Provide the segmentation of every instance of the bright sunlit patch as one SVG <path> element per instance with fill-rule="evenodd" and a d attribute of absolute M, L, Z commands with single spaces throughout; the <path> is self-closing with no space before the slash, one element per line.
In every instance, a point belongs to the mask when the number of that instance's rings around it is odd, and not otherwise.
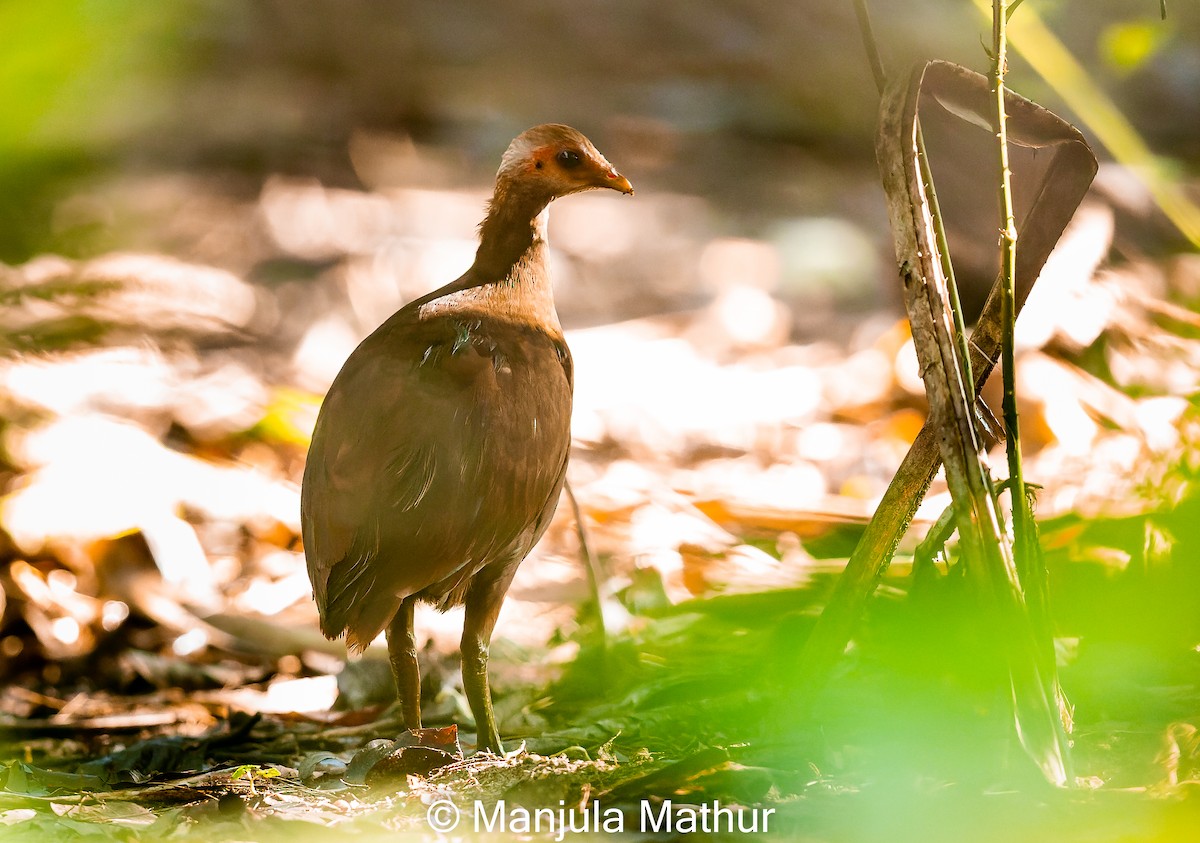
<path fill-rule="evenodd" d="M 408 264 L 404 288 L 415 294 L 423 294 L 450 282 L 461 275 L 472 264 L 478 243 L 471 234 L 474 228 L 467 228 L 461 238 L 440 238 L 423 241 Z"/>
<path fill-rule="evenodd" d="M 765 468 L 754 457 L 732 459 L 708 460 L 696 468 L 685 472 L 677 472 L 674 484 L 699 499 L 733 500 L 745 505 L 787 509 L 802 509 L 820 503 L 828 491 L 827 482 L 823 473 L 811 463 L 800 461 L 773 464 Z"/>
<path fill-rule="evenodd" d="M 801 424 L 811 419 L 821 403 L 821 386 L 818 374 L 808 365 L 771 365 L 765 361 L 723 366 L 705 356 L 693 343 L 678 339 L 656 339 L 639 336 L 637 324 L 631 323 L 571 332 L 568 339 L 575 357 L 577 387 L 574 412 L 574 433 L 581 440 L 600 441 L 607 435 L 619 440 L 638 443 L 664 454 L 677 453 L 693 442 L 709 442 L 736 449 L 753 449 L 768 435 L 777 437 L 782 424 Z"/>
<path fill-rule="evenodd" d="M 900 348 L 892 365 L 896 381 L 907 393 L 914 395 L 924 395 L 924 383 L 921 377 L 920 367 L 913 340 L 908 339 Z"/>
<path fill-rule="evenodd" d="M 894 382 L 892 362 L 881 349 L 870 347 L 854 353 L 838 365 L 831 367 L 824 372 L 823 385 L 827 405 L 836 408 L 848 406 L 862 406 L 884 401 L 889 395 Z"/>
<path fill-rule="evenodd" d="M 137 315 L 138 324 L 154 330 L 177 329 L 187 331 L 244 327 L 250 323 L 256 308 L 256 294 L 248 284 L 229 272 L 212 267 L 190 264 L 166 256 L 116 253 L 98 258 L 83 265 L 81 275 L 86 280 L 113 281 L 118 286 L 115 292 L 98 300 L 100 316 L 119 323 L 128 321 L 132 313 Z"/>
<path fill-rule="evenodd" d="M 184 426 L 201 438 L 213 439 L 247 430 L 263 417 L 269 394 L 262 381 L 243 363 L 229 361 L 190 381 L 186 386 L 186 395 L 179 394 L 173 402 L 174 417 Z"/>
<path fill-rule="evenodd" d="M 1082 348 L 1090 344 L 1109 323 L 1115 304 L 1111 295 L 1091 281 L 1097 267 L 1107 254 L 1114 230 L 1113 211 L 1105 205 L 1088 203 L 1081 207 L 1047 260 L 1016 323 L 1015 342 L 1019 349 L 1041 348 L 1056 334 L 1068 339 L 1076 346 Z"/>
<path fill-rule="evenodd" d="M 346 190 L 324 188 L 315 180 L 302 180 L 272 177 L 265 183 L 260 199 L 260 208 L 270 234 L 280 247 L 296 255 L 314 260 L 345 254 L 363 253 L 375 248 L 393 227 L 394 215 L 388 199 L 377 194 Z"/>
<path fill-rule="evenodd" d="M 75 593 L 78 581 L 74 573 L 63 568 L 56 568 L 47 574 L 46 581 L 52 595 L 58 598 Z"/>
<path fill-rule="evenodd" d="M 273 682 L 267 688 L 265 704 L 260 710 L 267 711 L 328 711 L 333 705 L 337 696 L 337 680 L 335 676 L 319 676 L 294 679 L 286 679 Z"/>
<path fill-rule="evenodd" d="M 247 687 L 221 692 L 221 699 L 232 705 L 251 711 L 268 713 L 307 712 L 327 711 L 332 707 L 337 697 L 337 678 L 333 675 L 290 679 L 280 679 L 273 682 L 263 691 Z"/>
<path fill-rule="evenodd" d="M 178 586 L 188 594 L 189 600 L 199 604 L 218 600 L 215 578 L 192 524 L 172 515 L 149 516 L 141 520 L 139 526 L 164 581 Z"/>
<path fill-rule="evenodd" d="M 1099 431 L 1096 423 L 1078 402 L 1069 398 L 1049 400 L 1043 408 L 1043 416 L 1046 424 L 1062 447 L 1073 453 L 1086 453 Z"/>
<path fill-rule="evenodd" d="M 22 402 L 65 416 L 92 411 L 127 413 L 136 416 L 159 412 L 169 407 L 175 419 L 198 435 L 216 437 L 248 429 L 261 417 L 267 394 L 261 380 L 242 363 L 228 361 L 203 372 L 198 361 L 190 355 L 176 354 L 169 358 L 148 348 L 129 347 L 94 350 L 58 355 L 53 358 L 25 358 L 0 367 L 0 388 Z"/>
<path fill-rule="evenodd" d="M 1031 353 L 1023 355 L 1017 368 L 1018 391 L 1042 404 L 1042 417 L 1045 424 L 1065 453 L 1078 454 L 1086 453 L 1096 439 L 1099 427 L 1081 401 L 1079 379 L 1060 363 L 1045 356 Z"/>
<path fill-rule="evenodd" d="M 844 426 L 830 423 L 816 423 L 803 427 L 796 436 L 796 445 L 798 455 L 806 459 L 821 461 L 830 459 L 842 453 L 846 438 Z"/>
<path fill-rule="evenodd" d="M 13 439 L 8 447 L 21 463 L 40 467 L 28 476 L 26 485 L 4 499 L 0 518 L 20 547 L 37 548 L 45 536 L 66 534 L 83 538 L 95 538 L 118 534 L 135 528 L 145 512 L 162 512 L 156 480 L 162 480 L 157 464 L 143 462 L 152 439 L 138 428 L 94 417 L 81 416 L 56 422 Z"/>
<path fill-rule="evenodd" d="M 202 629 L 197 628 L 189 631 L 177 637 L 172 644 L 172 650 L 176 656 L 184 657 L 202 651 L 208 644 L 208 634 Z"/>
<path fill-rule="evenodd" d="M 275 615 L 300 601 L 309 599 L 312 593 L 312 587 L 305 570 L 301 568 L 291 575 L 279 580 L 256 579 L 250 585 L 235 601 L 237 606 L 242 610 L 265 616 Z M 288 554 L 293 562 L 298 562 L 298 554 Z"/>
<path fill-rule="evenodd" d="M 1174 447 L 1180 439 L 1179 420 L 1188 407 L 1190 402 L 1183 398 L 1165 396 L 1141 400 L 1136 403 L 1134 414 L 1139 427 L 1145 435 L 1148 447 L 1153 451 L 1164 452 Z"/>
<path fill-rule="evenodd" d="M 104 630 L 110 632 L 116 629 L 129 617 L 130 611 L 128 605 L 122 601 L 114 600 L 108 600 L 103 603 L 101 618 L 101 623 Z"/>
<path fill-rule="evenodd" d="M 634 460 L 615 460 L 606 466 L 598 478 L 588 484 L 588 498 L 610 510 L 639 506 L 658 484 L 656 475 Z"/>
<path fill-rule="evenodd" d="M 292 362 L 294 377 L 300 387 L 323 395 L 361 339 L 343 319 L 331 316 L 314 323 L 309 327 L 293 355 Z"/>
<path fill-rule="evenodd" d="M 948 490 L 935 493 L 928 494 L 917 511 L 914 521 L 924 522 L 932 525 L 952 504 L 952 499 Z"/>
<path fill-rule="evenodd" d="M 373 256 L 360 256 L 347 259 L 335 271 L 344 288 L 358 327 L 364 333 L 381 323 L 404 303 L 400 283 L 402 276 L 379 271 L 380 261 Z M 409 247 L 404 265 L 406 269 L 413 264 L 413 248 Z"/>
<path fill-rule="evenodd" d="M 630 524 L 630 549 L 633 554 L 639 556 L 657 556 L 664 553 L 673 554 L 684 544 L 715 550 L 723 550 L 735 543 L 734 537 L 706 516 L 685 502 L 676 501 L 671 504 L 655 503 L 640 507 L 634 514 Z"/>
<path fill-rule="evenodd" d="M 85 415 L 57 420 L 27 433 L 10 430 L 9 450 L 21 463 L 38 467 L 28 475 L 25 485 L 12 492 L 0 506 L 0 521 L 22 548 L 38 549 L 47 537 L 102 538 L 138 529 L 145 533 L 167 578 L 192 583 L 208 569 L 193 529 L 176 514 L 181 504 L 214 518 L 253 523 L 268 518 L 298 529 L 298 490 L 245 468 L 217 466 L 168 449 L 141 428 L 96 415 Z"/>
<path fill-rule="evenodd" d="M 51 624 L 51 631 L 55 638 L 61 643 L 65 645 L 73 645 L 79 641 L 81 630 L 79 622 L 71 617 L 61 617 L 53 620 Z"/>
<path fill-rule="evenodd" d="M 791 324 L 787 308 L 758 286 L 747 284 L 733 284 L 725 287 L 718 295 L 711 307 L 717 318 L 717 324 L 723 333 L 737 345 L 746 346 L 776 346 L 785 340 Z"/>
<path fill-rule="evenodd" d="M 32 603 L 44 608 L 52 603 L 51 598 L 47 584 L 40 572 L 24 560 L 15 560 L 9 568 L 9 574 L 15 584 Z"/>
<path fill-rule="evenodd" d="M 474 240 L 474 233 L 483 216 L 491 191 L 461 190 L 439 190 L 406 188 L 390 190 L 386 193 L 402 223 L 404 234 L 423 242 L 451 236 L 458 236 L 464 239 Z M 440 284 L 451 279 L 443 279 Z"/>
<path fill-rule="evenodd" d="M 137 409 L 159 407 L 169 402 L 177 381 L 177 375 L 161 354 L 146 348 L 129 347 L 97 350 L 58 355 L 52 359 L 31 357 L 8 363 L 0 369 L 0 388 L 19 401 L 66 415 L 99 405 Z"/>
<path fill-rule="evenodd" d="M 1177 346 L 1170 355 L 1149 356 L 1137 348 L 1124 343 L 1111 343 L 1105 350 L 1105 358 L 1113 379 L 1121 388 L 1149 388 L 1156 392 L 1164 392 L 1174 395 L 1189 395 L 1200 389 L 1200 344 L 1192 342 L 1189 346 Z"/>

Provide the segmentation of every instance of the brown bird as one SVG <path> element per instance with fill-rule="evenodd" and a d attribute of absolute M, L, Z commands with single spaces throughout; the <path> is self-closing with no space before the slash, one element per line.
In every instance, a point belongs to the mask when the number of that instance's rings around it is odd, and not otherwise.
<path fill-rule="evenodd" d="M 303 540 L 323 633 L 333 639 L 345 633 L 350 649 L 362 650 L 384 629 L 406 728 L 420 728 L 420 679 L 413 629 L 415 603 L 422 600 L 442 610 L 464 603 L 465 617 L 461 646 L 463 682 L 477 728 L 479 747 L 501 752 L 487 675 L 489 643 L 502 601 L 518 566 L 546 530 L 563 487 L 570 443 L 573 367 L 555 309 L 547 265 L 546 210 L 553 199 L 598 187 L 633 194 L 631 185 L 582 134 L 564 125 L 546 124 L 520 134 L 504 153 L 473 265 L 457 280 L 404 306 L 364 340 L 349 357 L 328 392 L 316 424 L 304 474 L 302 494 Z"/>

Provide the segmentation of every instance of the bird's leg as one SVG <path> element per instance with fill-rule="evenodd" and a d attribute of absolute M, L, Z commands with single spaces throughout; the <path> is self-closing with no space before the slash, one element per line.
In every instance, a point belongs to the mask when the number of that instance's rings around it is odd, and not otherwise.
<path fill-rule="evenodd" d="M 476 725 L 478 749 L 488 749 L 500 755 L 503 751 L 493 710 L 487 669 L 490 640 L 504 596 L 516 570 L 516 565 L 501 569 L 496 576 L 487 576 L 490 572 L 485 569 L 471 585 L 466 595 L 464 627 L 461 647 L 463 684 Z"/>
<path fill-rule="evenodd" d="M 414 633 L 414 619 L 416 598 L 411 596 L 403 600 L 399 609 L 387 629 L 386 634 L 391 667 L 406 729 L 421 729 L 420 692 L 421 688 Z"/>

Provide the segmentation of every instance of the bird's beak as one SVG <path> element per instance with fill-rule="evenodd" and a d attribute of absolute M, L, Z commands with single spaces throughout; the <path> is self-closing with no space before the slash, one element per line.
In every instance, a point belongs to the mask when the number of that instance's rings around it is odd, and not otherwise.
<path fill-rule="evenodd" d="M 634 195 L 634 190 L 628 179 L 609 166 L 608 168 L 601 173 L 595 183 L 599 187 L 613 189 L 627 195 Z"/>

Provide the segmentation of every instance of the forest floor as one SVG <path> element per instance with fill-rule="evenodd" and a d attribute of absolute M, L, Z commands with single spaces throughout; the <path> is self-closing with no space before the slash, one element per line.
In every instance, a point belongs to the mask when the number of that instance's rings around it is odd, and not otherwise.
<path fill-rule="evenodd" d="M 1200 825 L 1200 499 L 1196 495 L 1200 264 L 1192 254 L 1148 259 L 1113 246 L 1113 212 L 1100 200 L 1086 206 L 1065 238 L 1073 259 L 1046 271 L 1021 321 L 1020 394 L 1030 481 L 1037 483 L 1063 685 L 1075 712 L 1073 788 L 1048 788 L 1016 740 L 1007 694 L 985 654 L 992 645 L 956 563 L 914 577 L 911 550 L 949 501 L 937 481 L 829 686 L 810 709 L 800 707 L 799 651 L 861 529 L 924 418 L 925 403 L 906 326 L 893 309 L 859 309 L 788 286 L 787 249 L 847 232 L 793 228 L 776 243 L 714 235 L 705 211 L 680 196 L 649 197 L 641 206 L 594 196 L 555 217 L 556 264 L 570 329 L 578 382 L 570 476 L 600 579 L 593 593 L 568 505 L 512 585 L 491 652 L 504 757 L 477 753 L 455 659 L 461 615 L 419 612 L 426 730 L 404 735 L 388 711 L 390 678 L 379 644 L 357 662 L 319 635 L 298 534 L 298 479 L 320 396 L 353 343 L 404 299 L 447 278 L 466 257 L 482 195 L 452 191 L 348 191 L 277 179 L 253 199 L 223 200 L 179 182 L 137 186 L 141 215 L 190 196 L 168 235 L 187 260 L 126 252 L 78 262 L 48 257 L 5 271 L 14 300 L 3 327 L 10 347 L 44 350 L 0 361 L 6 469 L 0 572 L 0 823 L 4 839 L 271 839 L 339 833 L 373 837 L 479 837 L 578 830 L 665 839 L 694 831 L 795 840 L 1187 840 Z M 461 240 L 440 239 L 421 227 L 463 231 Z M 649 274 L 674 280 L 639 293 Z"/>

